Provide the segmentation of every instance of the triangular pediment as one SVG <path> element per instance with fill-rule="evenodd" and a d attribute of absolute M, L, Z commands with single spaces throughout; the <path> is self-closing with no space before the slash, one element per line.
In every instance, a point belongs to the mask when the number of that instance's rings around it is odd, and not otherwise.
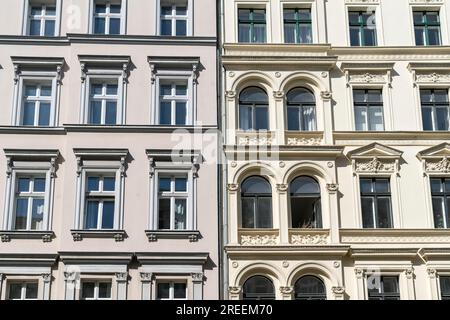
<path fill-rule="evenodd" d="M 351 151 L 347 154 L 349 158 L 376 158 L 374 157 L 383 158 L 400 158 L 403 152 L 393 148 L 377 143 L 373 143 L 368 145 Z"/>
<path fill-rule="evenodd" d="M 419 159 L 426 158 L 443 158 L 450 157 L 450 143 L 443 143 L 424 150 L 418 153 L 418 155 L 417 155 Z"/>

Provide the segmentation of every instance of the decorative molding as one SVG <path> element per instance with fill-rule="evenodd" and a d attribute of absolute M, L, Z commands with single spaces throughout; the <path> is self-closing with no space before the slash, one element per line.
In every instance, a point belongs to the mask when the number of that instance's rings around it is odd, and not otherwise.
<path fill-rule="evenodd" d="M 0 235 L 1 242 L 10 242 L 11 240 L 11 239 L 10 235 L 5 234 L 1 234 L 3 235 Z"/>
<path fill-rule="evenodd" d="M 345 288 L 341 286 L 334 286 L 330 289 L 332 289 L 333 294 L 337 295 L 341 295 L 345 293 Z"/>
<path fill-rule="evenodd" d="M 237 184 L 227 184 L 227 187 L 228 191 L 235 192 L 239 190 L 239 185 Z"/>
<path fill-rule="evenodd" d="M 282 294 L 287 295 L 291 295 L 294 291 L 294 287 L 292 286 L 281 286 L 279 289 L 281 293 Z"/>
<path fill-rule="evenodd" d="M 335 183 L 330 183 L 326 184 L 326 187 L 329 192 L 337 192 L 339 188 L 339 185 Z"/>
<path fill-rule="evenodd" d="M 414 273 L 413 269 L 409 268 L 410 269 L 406 269 L 404 272 L 407 279 L 413 279 L 414 275 Z"/>
<path fill-rule="evenodd" d="M 333 263 L 333 267 L 335 268 L 339 268 L 341 265 L 342 264 L 338 261 L 334 261 Z"/>
<path fill-rule="evenodd" d="M 296 245 L 319 245 L 328 244 L 329 242 L 329 235 L 327 234 L 292 234 L 290 240 L 291 244 Z"/>
<path fill-rule="evenodd" d="M 364 277 L 365 273 L 363 269 L 359 268 L 355 268 L 354 270 L 356 277 L 356 278 L 360 279 Z"/>
<path fill-rule="evenodd" d="M 47 283 L 51 282 L 52 277 L 51 273 L 45 273 L 41 275 L 43 279 L 44 282 Z"/>
<path fill-rule="evenodd" d="M 64 277 L 65 281 L 71 283 L 69 282 L 73 282 L 75 281 L 77 277 L 77 273 L 73 271 L 71 272 L 64 272 Z"/>
<path fill-rule="evenodd" d="M 233 262 L 232 263 L 232 267 L 234 268 L 238 268 L 239 267 L 239 263 L 235 261 Z"/>
<path fill-rule="evenodd" d="M 236 91 L 226 91 L 226 93 L 225 93 L 227 98 L 230 100 L 234 100 L 236 97 Z"/>
<path fill-rule="evenodd" d="M 332 93 L 328 91 L 322 91 L 321 94 L 320 93 L 322 99 L 325 100 L 331 100 L 332 98 Z"/>
<path fill-rule="evenodd" d="M 144 272 L 140 272 L 140 278 L 141 282 L 151 282 L 153 279 L 153 273 Z"/>
<path fill-rule="evenodd" d="M 434 73 L 428 74 L 416 74 L 415 81 L 417 83 L 446 83 L 450 82 L 450 74 L 445 74 L 433 72 Z"/>
<path fill-rule="evenodd" d="M 241 245 L 253 246 L 257 246 L 262 245 L 260 246 L 272 245 L 276 245 L 279 243 L 279 239 L 278 235 L 271 234 L 271 235 L 267 234 L 265 235 L 241 235 Z"/>
<path fill-rule="evenodd" d="M 204 274 L 202 273 L 191 273 L 191 277 L 193 282 L 203 282 L 204 276 Z"/>
<path fill-rule="evenodd" d="M 365 73 L 363 74 L 357 74 L 349 75 L 348 82 L 351 83 L 364 83 L 368 84 L 369 83 L 382 83 L 386 82 L 386 76 L 381 74 L 377 74 Z"/>
<path fill-rule="evenodd" d="M 410 4 L 443 4 L 444 2 L 444 0 L 409 0 Z"/>
<path fill-rule="evenodd" d="M 21 231 L 15 231 L 1 230 L 0 233 L 0 238 L 1 242 L 10 242 L 12 238 L 13 239 L 25 239 L 29 240 L 34 239 L 41 239 L 45 243 L 51 242 L 54 236 L 54 232 L 52 231 L 37 231 L 33 230 L 25 231 L 19 230 Z"/>
<path fill-rule="evenodd" d="M 372 160 L 368 161 L 357 160 L 355 163 L 355 171 L 358 172 L 362 172 L 367 173 L 365 172 L 378 173 L 383 172 L 390 173 L 394 173 L 396 170 L 395 162 L 380 161 L 378 157 L 374 157 Z"/>
<path fill-rule="evenodd" d="M 242 289 L 242 287 L 238 286 L 230 286 L 228 289 L 229 293 L 235 295 L 237 295 L 241 293 Z"/>
<path fill-rule="evenodd" d="M 443 160 L 437 161 L 429 160 L 425 160 L 425 171 L 428 172 L 450 173 L 450 162 L 449 157 L 445 157 L 441 159 Z"/>
<path fill-rule="evenodd" d="M 243 146 L 272 146 L 270 145 L 274 144 L 275 139 L 269 136 L 241 136 L 239 137 L 238 138 L 238 145 Z"/>
<path fill-rule="evenodd" d="M 149 242 L 155 242 L 159 240 L 160 239 L 188 239 L 190 243 L 191 242 L 197 242 L 201 236 L 200 231 L 196 230 L 146 230 L 145 232 Z"/>
<path fill-rule="evenodd" d="M 286 184 L 276 184 L 277 191 L 281 192 L 285 192 L 287 191 L 289 186 Z"/>
<path fill-rule="evenodd" d="M 288 261 L 283 261 L 282 264 L 283 269 L 284 268 L 288 268 L 290 264 L 289 263 Z"/>
<path fill-rule="evenodd" d="M 85 238 L 109 238 L 113 239 L 117 242 L 123 242 L 126 237 L 127 236 L 125 231 L 123 230 L 84 230 L 80 229 L 82 230 L 71 230 L 72 238 L 73 236 L 73 241 L 77 242 L 81 241 Z"/>
<path fill-rule="evenodd" d="M 400 230 L 396 229 L 382 230 L 372 229 L 341 229 L 340 233 L 341 243 L 359 243 L 370 244 L 393 243 L 414 243 L 418 244 L 431 243 L 439 243 L 446 244 L 450 243 L 450 231 L 445 229 L 436 229 L 432 230 L 426 229 L 404 229 Z"/>
<path fill-rule="evenodd" d="M 432 268 L 427 268 L 427 273 L 429 278 L 431 279 L 435 279 L 437 275 L 437 273 L 436 269 Z"/>
<path fill-rule="evenodd" d="M 363 4 L 361 5 L 370 4 L 379 4 L 380 2 L 380 0 L 345 0 L 345 3 L 348 4 Z"/>
<path fill-rule="evenodd" d="M 274 98 L 279 100 L 284 98 L 285 94 L 285 92 L 283 91 L 273 91 L 273 96 Z"/>
<path fill-rule="evenodd" d="M 128 273 L 126 272 L 117 272 L 119 273 L 115 273 L 116 281 L 119 282 L 126 282 L 128 279 Z"/>
<path fill-rule="evenodd" d="M 303 138 L 292 137 L 288 137 L 287 140 L 287 145 L 292 146 L 318 146 L 323 144 L 323 139 L 321 138 L 307 138 L 301 137 Z"/>

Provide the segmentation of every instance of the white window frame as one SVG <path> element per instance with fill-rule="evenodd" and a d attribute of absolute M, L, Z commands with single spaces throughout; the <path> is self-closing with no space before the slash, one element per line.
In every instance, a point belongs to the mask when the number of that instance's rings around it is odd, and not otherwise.
<path fill-rule="evenodd" d="M 107 279 L 103 280 L 93 279 L 83 279 L 81 280 L 80 289 L 80 294 L 79 299 L 82 300 L 112 300 L 113 298 L 113 283 L 110 279 L 109 282 Z M 82 298 L 83 290 L 83 284 L 86 283 L 94 283 L 94 297 L 92 298 Z M 101 283 L 106 283 L 110 284 L 110 297 L 108 298 L 100 298 L 99 295 L 99 284 Z"/>
<path fill-rule="evenodd" d="M 171 122 L 168 126 L 177 126 L 176 121 L 176 102 L 186 102 L 186 117 L 184 125 L 188 125 L 192 123 L 191 118 L 192 120 L 192 110 L 190 100 L 190 91 L 189 78 L 182 78 L 182 77 L 175 79 L 160 77 L 158 80 L 159 95 L 158 106 L 157 113 L 158 119 L 157 117 L 158 124 L 163 125 L 160 122 L 161 102 L 171 102 Z M 186 96 L 176 95 L 176 86 L 182 84 L 186 84 L 186 92 Z M 160 94 L 162 85 L 171 85 L 171 96 L 164 96 Z"/>
<path fill-rule="evenodd" d="M 33 124 L 34 127 L 39 127 L 39 117 L 40 107 L 41 103 L 46 102 L 50 103 L 49 125 L 52 123 L 52 106 L 54 98 L 53 97 L 53 81 L 49 82 L 50 86 L 52 89 L 52 95 L 48 97 L 41 95 L 42 87 L 45 86 L 45 81 L 35 81 L 37 82 L 27 80 L 23 85 L 25 89 L 28 86 L 35 86 L 37 94 L 36 96 L 28 97 L 25 96 L 25 90 L 23 90 L 23 94 L 22 98 L 21 105 L 19 112 L 19 123 L 23 126 L 23 113 L 26 102 L 35 102 L 35 112 Z"/>
<path fill-rule="evenodd" d="M 187 36 L 188 34 L 189 22 L 189 10 L 186 2 L 186 15 L 177 15 L 176 10 L 176 8 L 181 5 L 175 3 L 171 3 L 167 5 L 162 4 L 162 7 L 171 7 L 171 14 L 169 15 L 163 15 L 161 12 L 160 19 L 160 35 L 163 36 L 161 33 L 162 31 L 162 21 L 165 20 L 171 21 L 171 34 L 169 35 L 164 35 L 167 36 L 178 36 L 177 33 L 177 21 L 185 21 L 186 23 L 186 34 L 184 35 L 179 35 L 182 36 Z"/>
<path fill-rule="evenodd" d="M 440 23 L 441 41 L 441 46 L 445 46 L 449 44 L 449 34 L 447 26 L 448 26 L 447 19 L 447 13 L 446 15 L 447 10 L 446 6 L 445 1 L 441 1 L 437 0 L 436 3 L 426 2 L 422 4 L 410 0 L 409 16 L 410 24 L 410 37 L 412 46 L 416 46 L 415 32 L 414 25 L 414 20 L 413 15 L 414 11 L 435 11 L 439 12 Z"/>
<path fill-rule="evenodd" d="M 49 125 L 42 128 L 54 127 L 58 125 L 60 96 L 61 88 L 62 69 L 65 63 L 63 58 L 42 58 L 12 57 L 15 72 L 14 85 L 14 91 L 13 108 L 11 118 L 11 124 L 14 126 L 21 126 L 22 114 L 24 103 L 24 93 L 26 84 L 29 83 L 41 84 L 45 82 L 47 83 L 51 83 L 52 90 Z M 39 72 L 35 70 L 36 66 L 42 68 Z"/>
<path fill-rule="evenodd" d="M 54 36 L 56 37 L 60 36 L 62 9 L 62 0 L 23 0 L 22 9 L 22 32 L 21 34 L 25 36 L 30 36 L 30 20 L 31 8 L 33 4 L 40 5 L 51 5 L 56 7 L 55 28 L 55 32 Z M 43 36 L 43 27 L 41 24 L 41 36 Z"/>
<path fill-rule="evenodd" d="M 385 100 L 387 95 L 383 87 L 382 87 L 375 85 L 353 85 L 352 88 L 351 98 L 353 106 L 353 115 L 354 113 L 353 123 L 354 131 L 357 132 L 370 132 L 370 130 L 357 130 L 356 121 L 356 107 L 354 99 L 354 91 L 357 90 L 376 90 L 381 91 L 382 103 L 381 109 L 382 109 L 383 126 L 383 130 L 377 131 L 375 132 L 384 132 L 388 130 L 386 129 L 387 123 L 387 117 L 386 113 Z M 367 117 L 366 122 L 367 127 L 369 128 L 370 123 L 369 118 L 370 117 Z M 368 111 L 371 107 L 366 107 L 367 111 Z M 367 116 L 369 113 L 367 112 Z"/>
<path fill-rule="evenodd" d="M 379 1 L 375 0 L 368 5 L 361 0 L 359 4 L 357 3 L 346 3 L 344 7 L 345 9 L 346 36 L 347 46 L 351 47 L 350 32 L 349 16 L 349 12 L 356 11 L 375 11 L 376 31 L 377 42 L 374 47 L 384 46 L 384 35 L 382 7 Z M 366 47 L 364 46 L 358 46 L 356 48 Z"/>
<path fill-rule="evenodd" d="M 158 197 L 157 201 L 158 217 L 158 223 L 159 221 L 159 200 L 164 199 L 168 199 L 170 202 L 170 229 L 160 229 L 158 225 L 158 230 L 163 230 L 180 231 L 187 230 L 188 216 L 190 204 L 192 200 L 190 188 L 190 180 L 189 173 L 185 173 L 181 172 L 174 172 L 170 173 L 158 172 Z M 176 228 L 175 223 L 175 203 L 177 199 L 182 200 L 186 200 L 186 215 L 185 228 L 181 229 Z M 175 180 L 178 178 L 186 178 L 187 183 L 185 192 L 177 192 L 175 189 Z M 163 192 L 159 190 L 159 182 L 161 178 L 165 178 L 170 179 L 170 191 L 163 191 Z"/>
<path fill-rule="evenodd" d="M 21 280 L 23 281 L 17 280 L 7 281 L 7 299 L 10 300 L 39 300 L 39 281 L 27 280 Z M 20 284 L 21 286 L 21 298 L 19 299 L 10 299 L 10 288 L 11 284 Z M 29 284 L 36 284 L 38 288 L 37 293 L 37 297 L 32 299 L 28 298 L 26 298 L 26 286 Z"/>
<path fill-rule="evenodd" d="M 116 125 L 118 121 L 117 122 L 118 116 L 118 108 L 120 99 L 119 90 L 119 84 L 115 80 L 111 79 L 100 81 L 98 82 L 93 79 L 92 78 L 89 89 L 89 93 L 88 118 L 88 122 L 92 125 L 106 125 L 106 109 L 108 101 L 112 101 L 116 102 L 116 123 L 111 125 Z M 94 101 L 101 101 L 101 116 L 100 123 L 96 124 L 90 123 L 91 113 L 91 103 Z M 117 95 L 107 95 L 107 85 L 113 84 L 116 85 L 117 84 Z M 95 84 L 102 86 L 102 95 L 94 95 L 92 92 L 92 86 Z M 110 125 L 112 124 L 107 124 Z"/>
<path fill-rule="evenodd" d="M 28 150 L 5 150 L 8 166 L 5 193 L 3 224 L 3 230 L 14 231 L 15 217 L 15 211 L 16 189 L 17 181 L 20 176 L 36 176 L 34 175 L 44 176 L 46 180 L 45 185 L 43 223 L 43 227 L 39 230 L 26 230 L 27 232 L 40 231 L 51 231 L 55 178 L 55 164 L 56 160 L 59 155 L 59 151 L 55 150 L 42 151 Z M 45 158 L 44 162 L 41 158 Z M 39 160 L 32 159 L 39 158 Z"/>
<path fill-rule="evenodd" d="M 194 7 L 194 0 L 156 0 L 155 5 L 156 19 L 155 17 L 156 24 L 155 28 L 157 37 L 161 35 L 161 6 L 164 6 L 165 3 L 174 5 L 179 4 L 186 5 L 187 9 L 187 17 L 186 15 L 187 25 L 186 36 L 194 36 L 194 20 L 193 22 L 194 14 L 193 15 Z M 174 23 L 172 23 L 172 36 L 174 36 L 174 32 L 175 28 Z"/>
<path fill-rule="evenodd" d="M 422 105 L 421 94 L 421 90 L 445 90 L 447 91 L 447 95 L 449 99 L 449 105 L 447 109 L 448 110 L 449 120 L 448 118 L 449 126 L 449 130 L 450 128 L 450 83 L 448 84 L 442 84 L 436 83 L 435 85 L 427 84 L 421 85 L 417 85 L 417 97 L 419 106 L 418 119 L 419 117 L 420 127 L 420 131 L 425 132 L 432 132 L 436 133 L 443 132 L 449 132 L 445 130 L 437 130 L 436 127 L 436 114 L 434 111 L 432 121 L 433 130 L 424 130 L 423 122 Z"/>
<path fill-rule="evenodd" d="M 188 300 L 188 296 L 189 288 L 187 281 L 182 279 L 178 280 L 166 280 L 160 279 L 156 281 L 155 290 L 156 288 L 156 300 Z M 168 283 L 169 285 L 169 298 L 162 298 L 158 297 L 158 284 Z M 175 298 L 174 295 L 174 285 L 176 284 L 185 284 L 186 287 L 185 292 L 185 298 Z"/>
<path fill-rule="evenodd" d="M 102 4 L 107 4 L 107 11 L 108 13 L 108 4 L 121 4 L 121 14 L 112 14 L 115 18 L 120 16 L 120 31 L 119 35 L 125 35 L 127 32 L 127 6 L 128 0 L 89 0 L 89 14 L 88 29 L 88 33 L 96 35 L 102 35 L 94 33 L 95 29 L 95 6 L 97 3 Z M 112 15 L 107 13 L 104 18 L 106 18 L 105 25 L 105 36 L 109 36 L 109 17 Z"/>
<path fill-rule="evenodd" d="M 234 2 L 234 13 L 233 17 L 234 21 L 233 20 L 234 34 L 234 43 L 239 43 L 239 9 L 261 9 L 265 10 L 266 14 L 266 41 L 259 44 L 267 44 L 272 43 L 273 39 L 272 32 L 273 34 L 272 17 L 272 7 L 269 0 L 239 0 Z"/>
<path fill-rule="evenodd" d="M 319 32 L 319 30 L 325 30 L 324 25 L 322 26 L 325 22 L 323 17 L 318 14 L 318 7 L 319 5 L 316 0 L 280 0 L 280 10 L 279 8 L 281 14 L 280 19 L 280 23 L 279 27 L 281 31 L 280 38 L 282 43 L 287 43 L 285 42 L 284 9 L 310 9 L 311 13 L 312 44 L 326 42 L 324 38 L 322 42 L 322 36 Z"/>

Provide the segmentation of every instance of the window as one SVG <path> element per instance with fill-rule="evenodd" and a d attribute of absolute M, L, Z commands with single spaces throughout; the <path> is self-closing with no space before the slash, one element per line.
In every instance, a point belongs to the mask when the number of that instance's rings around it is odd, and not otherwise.
<path fill-rule="evenodd" d="M 188 32 L 188 8 L 186 3 L 180 3 L 174 4 L 166 3 L 162 3 L 161 7 L 160 18 L 160 35 L 165 36 L 187 36 Z"/>
<path fill-rule="evenodd" d="M 81 288 L 81 300 L 110 300 L 112 291 L 111 288 L 111 282 L 95 281 L 82 281 Z"/>
<path fill-rule="evenodd" d="M 450 108 L 447 89 L 421 89 L 420 92 L 421 99 L 422 113 L 423 129 L 427 131 L 436 131 L 443 130 L 447 131 L 450 130 L 449 110 Z"/>
<path fill-rule="evenodd" d="M 121 34 L 122 7 L 120 2 L 102 1 L 96 1 L 94 5 L 94 20 L 93 33 L 95 34 L 116 35 Z"/>
<path fill-rule="evenodd" d="M 11 300 L 37 300 L 38 296 L 38 283 L 36 282 L 13 282 L 8 285 L 8 299 Z"/>
<path fill-rule="evenodd" d="M 238 38 L 238 42 L 245 43 L 266 43 L 266 9 L 238 9 L 238 31 L 239 35 Z"/>
<path fill-rule="evenodd" d="M 99 230 L 104 229 L 114 229 L 115 203 L 115 193 L 116 185 L 114 176 L 92 175 L 87 177 L 86 207 L 84 222 L 84 229 L 95 229 Z"/>
<path fill-rule="evenodd" d="M 95 82 L 91 84 L 90 93 L 90 101 L 89 120 L 89 124 L 108 125 L 113 125 L 117 124 L 117 117 L 118 93 L 118 87 L 117 82 L 105 82 L 99 83 Z"/>
<path fill-rule="evenodd" d="M 43 230 L 44 217 L 46 180 L 45 176 L 37 176 L 21 177 L 19 176 L 17 180 L 16 187 L 15 213 L 14 230 Z"/>
<path fill-rule="evenodd" d="M 258 87 L 250 87 L 243 90 L 240 95 L 239 100 L 239 122 L 241 130 L 268 130 L 269 126 L 268 113 L 268 98 L 266 92 L 262 89 Z"/>
<path fill-rule="evenodd" d="M 256 176 L 247 178 L 242 184 L 241 189 L 241 201 L 242 205 L 241 209 L 242 215 L 242 228 L 272 228 L 272 192 L 270 183 L 266 179 Z"/>
<path fill-rule="evenodd" d="M 450 300 L 450 276 L 439 276 L 440 287 L 441 299 L 444 300 Z"/>
<path fill-rule="evenodd" d="M 435 228 L 450 228 L 450 178 L 432 178 L 430 181 L 431 185 L 432 203 L 433 208 L 434 224 Z"/>
<path fill-rule="evenodd" d="M 187 230 L 188 186 L 188 180 L 187 176 L 167 176 L 161 175 L 159 178 L 159 193 L 158 206 L 159 218 L 158 229 L 163 230 Z"/>
<path fill-rule="evenodd" d="M 392 215 L 391 202 L 390 181 L 386 178 L 361 178 L 360 181 L 361 197 L 363 228 L 392 228 Z"/>
<path fill-rule="evenodd" d="M 327 299 L 325 286 L 322 280 L 314 276 L 304 276 L 296 281 L 295 286 L 295 300 L 325 300 Z"/>
<path fill-rule="evenodd" d="M 369 288 L 368 292 L 368 296 L 369 300 L 400 300 L 399 285 L 397 276 L 381 276 L 379 280 L 374 282 L 376 283 L 371 285 L 375 288 Z"/>
<path fill-rule="evenodd" d="M 160 107 L 159 116 L 160 114 L 159 124 L 164 125 L 188 125 L 188 112 L 187 108 L 188 104 L 188 87 L 186 81 L 181 82 L 176 82 L 170 83 L 164 82 L 160 83 Z"/>
<path fill-rule="evenodd" d="M 350 42 L 351 46 L 376 46 L 377 44 L 376 31 L 375 12 L 362 12 L 350 11 L 349 14 L 350 36 Z"/>
<path fill-rule="evenodd" d="M 293 228 L 322 228 L 321 205 L 321 199 L 320 186 L 316 180 L 307 176 L 300 176 L 292 181 L 290 185 L 291 222 Z"/>
<path fill-rule="evenodd" d="M 186 282 L 158 282 L 157 285 L 157 299 L 160 300 L 186 300 L 187 298 L 187 286 Z"/>
<path fill-rule="evenodd" d="M 43 83 L 35 84 L 31 83 L 25 84 L 23 92 L 23 99 L 20 124 L 24 126 L 50 126 L 50 120 L 52 101 L 52 82 Z"/>
<path fill-rule="evenodd" d="M 294 88 L 288 92 L 287 97 L 287 114 L 288 130 L 295 131 L 316 131 L 315 101 L 315 95 L 310 91 L 304 88 Z"/>
<path fill-rule="evenodd" d="M 312 43 L 312 30 L 311 9 L 307 8 L 300 9 L 296 8 L 284 8 L 284 39 L 285 43 L 309 44 Z"/>
<path fill-rule="evenodd" d="M 56 23 L 57 17 L 55 4 L 48 5 L 44 4 L 31 4 L 29 11 L 29 23 L 28 21 L 29 29 L 28 34 L 31 36 L 41 36 L 52 37 L 56 35 Z"/>
<path fill-rule="evenodd" d="M 275 291 L 274 286 L 271 280 L 263 276 L 254 276 L 245 281 L 243 288 L 243 300 L 275 300 Z"/>
<path fill-rule="evenodd" d="M 414 11 L 413 14 L 414 26 L 416 45 L 422 46 L 425 45 L 441 45 L 441 40 L 440 21 L 439 12 L 425 11 Z"/>
<path fill-rule="evenodd" d="M 353 94 L 355 113 L 355 126 L 357 131 L 384 131 L 383 107 L 382 90 L 374 90 L 354 89 Z"/>

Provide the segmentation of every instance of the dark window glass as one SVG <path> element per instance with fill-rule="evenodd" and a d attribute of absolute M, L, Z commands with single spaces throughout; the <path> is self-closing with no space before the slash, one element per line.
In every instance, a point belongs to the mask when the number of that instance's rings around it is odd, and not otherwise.
<path fill-rule="evenodd" d="M 421 102 L 422 114 L 423 130 L 428 131 L 446 131 L 450 130 L 450 107 L 448 97 L 448 90 L 444 89 L 420 89 Z"/>
<path fill-rule="evenodd" d="M 416 11 L 413 15 L 416 45 L 422 46 L 427 45 L 441 45 L 441 40 L 440 21 L 439 12 L 435 12 L 427 11 L 422 12 Z"/>
<path fill-rule="evenodd" d="M 450 276 L 439 276 L 440 284 L 441 299 L 444 300 L 450 300 Z"/>
<path fill-rule="evenodd" d="M 258 87 L 250 87 L 243 90 L 240 95 L 239 100 L 239 126 L 241 130 L 268 130 L 269 125 L 268 116 L 268 98 L 266 92 Z"/>
<path fill-rule="evenodd" d="M 266 11 L 263 9 L 238 9 L 238 41 L 245 43 L 266 43 Z"/>
<path fill-rule="evenodd" d="M 391 201 L 390 184 L 389 179 L 377 178 L 362 178 L 360 181 L 361 201 L 363 228 L 393 228 L 392 217 L 392 210 Z"/>
<path fill-rule="evenodd" d="M 290 185 L 291 220 L 292 228 L 322 228 L 321 201 L 320 186 L 316 180 L 307 176 L 300 176 L 292 181 Z"/>
<path fill-rule="evenodd" d="M 291 8 L 287 9 L 284 9 L 284 31 L 285 43 L 290 43 L 307 44 L 312 43 L 312 32 L 311 9 L 306 9 Z"/>
<path fill-rule="evenodd" d="M 275 300 L 275 293 L 274 286 L 271 280 L 263 276 L 253 276 L 247 280 L 244 284 L 243 289 L 243 300 Z"/>
<path fill-rule="evenodd" d="M 256 176 L 247 178 L 242 184 L 241 189 L 241 201 L 242 223 L 242 228 L 272 228 L 272 193 L 270 184 L 266 179 Z"/>
<path fill-rule="evenodd" d="M 355 89 L 353 92 L 354 105 L 355 119 L 355 125 L 356 131 L 384 131 L 383 105 L 382 92 L 381 90 Z"/>
<path fill-rule="evenodd" d="M 380 276 L 382 277 L 373 276 L 373 280 L 368 282 L 368 300 L 400 300 L 400 295 L 399 288 L 398 277 L 394 276 Z"/>
<path fill-rule="evenodd" d="M 316 131 L 315 101 L 315 97 L 313 93 L 307 89 L 303 88 L 294 88 L 288 92 L 286 97 L 287 103 L 288 125 L 288 130 L 303 131 Z"/>
<path fill-rule="evenodd" d="M 435 228 L 450 228 L 450 178 L 430 178 L 432 200 L 434 223 Z"/>
<path fill-rule="evenodd" d="M 326 289 L 324 284 L 322 280 L 317 277 L 313 276 L 304 276 L 298 280 L 295 284 L 295 296 L 296 300 L 327 300 L 326 293 Z"/>
<path fill-rule="evenodd" d="M 370 13 L 364 12 L 349 12 L 349 22 L 350 38 L 350 42 L 351 46 L 376 46 L 377 44 L 376 29 L 375 12 Z"/>

